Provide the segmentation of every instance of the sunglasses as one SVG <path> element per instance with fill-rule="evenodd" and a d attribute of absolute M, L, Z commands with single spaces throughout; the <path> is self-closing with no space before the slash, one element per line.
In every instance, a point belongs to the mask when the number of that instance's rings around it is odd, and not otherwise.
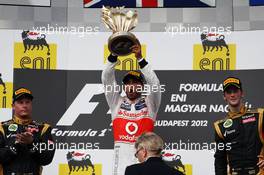
<path fill-rule="evenodd" d="M 137 159 L 137 157 L 139 152 L 140 151 L 145 148 L 141 148 L 139 149 L 138 149 L 134 155 Z"/>

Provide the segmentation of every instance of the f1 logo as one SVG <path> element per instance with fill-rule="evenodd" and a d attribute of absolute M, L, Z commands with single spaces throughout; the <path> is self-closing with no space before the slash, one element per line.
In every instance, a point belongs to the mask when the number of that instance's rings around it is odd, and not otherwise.
<path fill-rule="evenodd" d="M 98 95 L 103 93 L 103 88 L 102 84 L 86 84 L 77 96 L 73 102 L 66 111 L 59 121 L 58 120 L 57 126 L 71 126 L 76 120 L 80 114 L 91 114 L 99 103 L 97 102 L 90 102 L 90 101 L 94 95 Z"/>

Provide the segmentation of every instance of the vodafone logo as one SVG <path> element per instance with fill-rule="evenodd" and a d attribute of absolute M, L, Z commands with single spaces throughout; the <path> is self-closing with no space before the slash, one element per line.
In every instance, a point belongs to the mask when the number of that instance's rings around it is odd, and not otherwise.
<path fill-rule="evenodd" d="M 126 125 L 125 129 L 128 134 L 133 135 L 138 131 L 138 125 L 136 123 L 132 122 L 128 122 Z"/>

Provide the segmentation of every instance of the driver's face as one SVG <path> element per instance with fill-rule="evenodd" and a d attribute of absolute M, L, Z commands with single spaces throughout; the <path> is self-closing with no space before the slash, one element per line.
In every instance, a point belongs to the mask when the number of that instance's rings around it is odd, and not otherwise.
<path fill-rule="evenodd" d="M 23 99 L 16 100 L 12 105 L 14 112 L 15 115 L 22 118 L 27 118 L 31 116 L 32 112 L 32 99 L 26 98 L 21 98 Z"/>
<path fill-rule="evenodd" d="M 142 83 L 139 81 L 131 79 L 132 80 L 128 80 L 130 81 L 126 82 L 125 86 L 125 89 L 124 89 L 127 96 L 130 100 L 133 100 L 140 97 L 144 87 Z"/>
<path fill-rule="evenodd" d="M 243 93 L 244 92 L 239 89 L 235 87 L 231 87 L 227 89 L 224 93 L 224 98 L 227 103 L 231 106 L 233 107 L 237 107 L 240 106 L 241 102 L 242 104 Z"/>

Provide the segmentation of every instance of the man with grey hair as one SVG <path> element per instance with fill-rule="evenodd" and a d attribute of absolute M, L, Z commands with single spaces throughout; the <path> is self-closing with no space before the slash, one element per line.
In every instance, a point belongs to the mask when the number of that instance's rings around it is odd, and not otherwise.
<path fill-rule="evenodd" d="M 129 166 L 126 168 L 125 175 L 159 175 L 163 174 L 170 175 L 183 175 L 182 173 L 175 169 L 169 166 L 162 160 L 161 153 L 163 149 L 164 145 L 164 143 L 161 137 L 156 134 L 152 132 L 146 132 L 141 135 L 137 140 L 135 144 L 136 151 L 135 156 L 139 161 L 140 163 Z"/>

